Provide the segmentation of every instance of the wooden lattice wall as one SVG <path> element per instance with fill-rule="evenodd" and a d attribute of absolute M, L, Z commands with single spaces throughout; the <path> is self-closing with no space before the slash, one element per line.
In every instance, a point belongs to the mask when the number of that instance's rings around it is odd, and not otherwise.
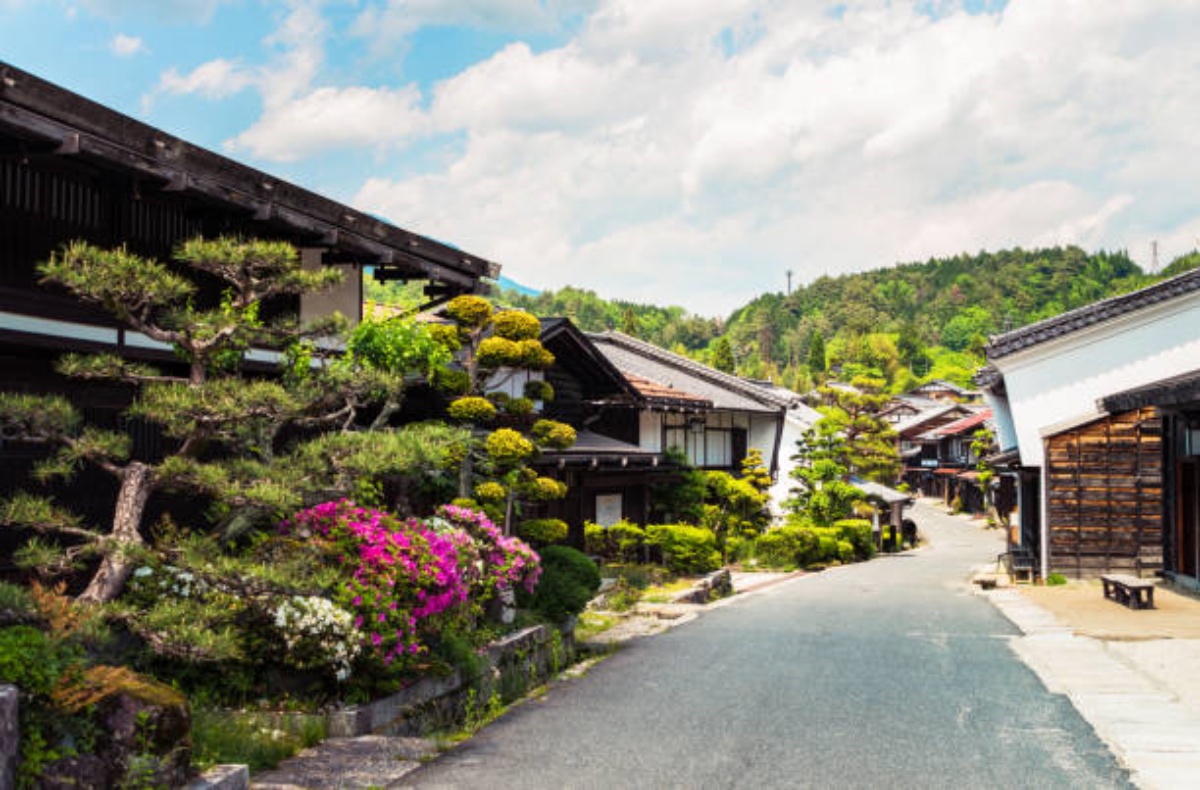
<path fill-rule="evenodd" d="M 1094 577 L 1105 572 L 1143 573 L 1162 565 L 1162 420 L 1155 408 L 1147 408 L 1107 417 L 1047 439 L 1048 509 L 1050 571 L 1078 578 Z"/>

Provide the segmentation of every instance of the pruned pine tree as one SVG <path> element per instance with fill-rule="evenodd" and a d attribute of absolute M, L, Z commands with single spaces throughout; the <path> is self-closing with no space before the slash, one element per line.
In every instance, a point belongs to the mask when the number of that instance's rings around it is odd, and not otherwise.
<path fill-rule="evenodd" d="M 87 557 L 99 561 L 79 599 L 90 602 L 110 601 L 120 593 L 147 541 L 146 506 L 153 492 L 168 488 L 214 497 L 230 508 L 258 507 L 278 513 L 301 504 L 306 491 L 328 492 L 338 471 L 335 458 L 313 459 L 310 450 L 280 446 L 281 431 L 289 426 L 346 432 L 354 428 L 359 411 L 369 403 L 397 403 L 403 384 L 402 371 L 356 364 L 352 355 L 324 365 L 315 338 L 328 337 L 344 328 L 344 319 L 335 315 L 317 325 L 300 326 L 294 316 L 267 323 L 260 314 L 267 300 L 319 291 L 339 282 L 341 273 L 331 269 L 304 270 L 296 250 L 287 243 L 232 238 L 196 239 L 181 244 L 176 253 L 178 268 L 119 249 L 105 250 L 83 242 L 71 243 L 38 268 L 45 282 L 101 307 L 130 328 L 174 348 L 185 369 L 182 373 L 159 370 L 109 353 L 64 356 L 59 371 L 73 378 L 124 382 L 136 390 L 126 414 L 157 425 L 166 441 L 165 455 L 157 459 L 135 457 L 129 435 L 86 425 L 77 409 L 61 396 L 0 393 L 0 436 L 57 448 L 35 470 L 39 479 L 68 478 L 86 463 L 103 469 L 119 481 L 111 522 L 106 529 L 93 529 L 45 498 L 22 493 L 0 503 L 0 524 L 34 531 L 47 538 L 27 541 L 22 556 L 26 564 L 49 574 L 71 570 Z M 241 372 L 243 357 L 253 345 L 288 349 L 276 377 L 246 377 Z M 177 270 L 214 277 L 225 287 L 217 304 L 202 306 L 195 281 Z M 361 458 L 362 453 L 342 441 L 343 458 Z"/>
<path fill-rule="evenodd" d="M 511 534 L 514 514 L 522 500 L 560 498 L 566 493 L 564 485 L 550 478 L 538 478 L 527 465 L 541 449 L 564 449 L 575 443 L 575 431 L 570 425 L 534 417 L 534 401 L 551 401 L 554 389 L 543 380 L 527 380 L 522 396 L 510 397 L 500 392 L 510 379 L 525 372 L 546 370 L 554 363 L 554 356 L 540 343 L 541 323 L 535 316 L 522 310 L 497 310 L 487 299 L 464 294 L 448 302 L 445 314 L 453 323 L 441 327 L 437 335 L 454 355 L 459 369 L 442 377 L 457 397 L 448 405 L 450 418 L 473 427 L 480 436 L 473 452 L 467 454 L 460 468 L 459 497 L 475 496 L 481 501 L 501 506 L 505 533 Z M 520 428 L 532 422 L 527 436 L 511 427 L 489 430 L 500 416 Z"/>

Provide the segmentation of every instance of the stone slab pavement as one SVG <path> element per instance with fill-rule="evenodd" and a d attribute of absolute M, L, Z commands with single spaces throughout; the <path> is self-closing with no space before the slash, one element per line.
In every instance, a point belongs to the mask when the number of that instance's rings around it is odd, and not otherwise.
<path fill-rule="evenodd" d="M 1105 598 L 1099 581 L 1074 581 L 1062 586 L 1006 585 L 1003 578 L 997 590 L 981 591 L 1023 634 L 1009 644 L 1052 692 L 1064 694 L 1129 771 L 1136 786 L 1156 790 L 1200 787 L 1200 599 L 1160 583 L 1156 591 L 1156 609 L 1134 610 Z"/>

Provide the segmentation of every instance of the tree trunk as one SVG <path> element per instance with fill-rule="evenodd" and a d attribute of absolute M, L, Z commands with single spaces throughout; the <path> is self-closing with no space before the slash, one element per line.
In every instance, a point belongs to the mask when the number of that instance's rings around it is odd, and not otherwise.
<path fill-rule="evenodd" d="M 154 480 L 151 468 L 142 462 L 133 461 L 124 469 L 113 518 L 112 530 L 103 559 L 85 591 L 78 597 L 81 602 L 101 603 L 113 600 L 122 590 L 133 569 L 133 563 L 126 549 L 143 545 L 140 527 L 147 502 L 154 486 Z"/>

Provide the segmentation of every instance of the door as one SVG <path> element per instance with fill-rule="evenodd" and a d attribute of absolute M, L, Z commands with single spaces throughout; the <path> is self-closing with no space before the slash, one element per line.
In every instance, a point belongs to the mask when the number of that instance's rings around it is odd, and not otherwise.
<path fill-rule="evenodd" d="M 1178 461 L 1177 469 L 1176 488 L 1178 493 L 1175 544 L 1177 553 L 1174 570 L 1181 575 L 1198 578 L 1200 568 L 1200 459 L 1193 456 Z"/>

